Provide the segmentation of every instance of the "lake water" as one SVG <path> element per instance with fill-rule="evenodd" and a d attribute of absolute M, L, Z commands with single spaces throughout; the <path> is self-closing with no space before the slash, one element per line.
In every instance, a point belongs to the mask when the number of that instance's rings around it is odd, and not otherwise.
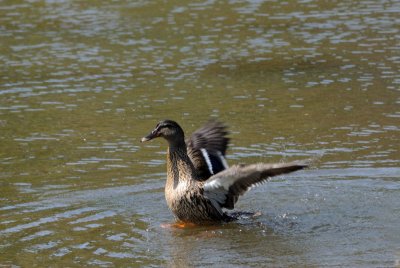
<path fill-rule="evenodd" d="M 395 0 L 349 1 L 300 0 L 296 1 L 255 0 L 243 1 L 134 1 L 6 0 L 0 2 L 0 267 L 140 267 L 198 267 L 215 265 L 226 267 L 400 267 L 400 2 Z M 163 118 L 174 119 L 182 125 L 188 134 L 212 117 L 229 124 L 232 139 L 228 155 L 228 163 L 280 162 L 310 158 L 316 159 L 311 169 L 276 178 L 249 192 L 238 201 L 237 210 L 261 212 L 259 217 L 221 225 L 179 229 L 165 226 L 175 222 L 164 201 L 166 143 L 160 139 L 141 145 L 140 140 Z"/>

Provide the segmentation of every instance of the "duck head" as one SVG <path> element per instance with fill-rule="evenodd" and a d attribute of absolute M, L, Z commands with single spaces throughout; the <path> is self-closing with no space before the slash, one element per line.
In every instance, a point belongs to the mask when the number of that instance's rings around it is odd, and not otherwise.
<path fill-rule="evenodd" d="M 184 144 L 184 133 L 181 127 L 175 121 L 169 120 L 163 120 L 157 124 L 154 130 L 149 134 L 141 139 L 141 142 L 143 142 L 151 140 L 155 138 L 162 137 L 168 141 L 170 145 L 176 145 L 181 143 L 182 141 Z"/>

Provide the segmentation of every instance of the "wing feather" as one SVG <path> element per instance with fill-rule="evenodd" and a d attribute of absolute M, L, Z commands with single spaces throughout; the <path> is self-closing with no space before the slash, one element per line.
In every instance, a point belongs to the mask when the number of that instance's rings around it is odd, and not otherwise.
<path fill-rule="evenodd" d="M 249 165 L 235 165 L 211 177 L 204 183 L 204 194 L 210 199 L 219 204 L 221 208 L 233 209 L 235 204 L 240 196 L 244 194 L 249 188 L 256 185 L 267 181 L 271 177 L 291 172 L 302 169 L 308 166 L 306 163 L 296 162 L 288 163 L 269 164 L 261 163 Z"/>
<path fill-rule="evenodd" d="M 201 180 L 207 180 L 210 176 L 219 172 L 226 168 L 226 162 L 224 158 L 229 141 L 227 128 L 223 123 L 216 121 L 209 121 L 202 127 L 194 132 L 186 141 L 188 154 Z M 207 154 L 207 158 L 205 158 L 205 153 Z M 210 163 L 212 166 L 210 169 Z"/>

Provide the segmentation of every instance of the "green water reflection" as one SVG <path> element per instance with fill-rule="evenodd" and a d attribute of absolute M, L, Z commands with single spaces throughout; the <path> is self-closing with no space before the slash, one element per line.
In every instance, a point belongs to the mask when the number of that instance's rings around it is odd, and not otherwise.
<path fill-rule="evenodd" d="M 184 3 L 177 1 L 2 1 L 0 5 L 0 236 L 0 265 L 37 266 L 198 266 L 215 265 L 258 266 L 262 265 L 279 266 L 301 265 L 308 266 L 392 266 L 399 257 L 398 203 L 399 153 L 400 56 L 398 43 L 399 1 L 213 1 Z M 286 161 L 313 157 L 320 159 L 315 168 L 296 177 L 279 179 L 241 199 L 239 210 L 260 210 L 263 216 L 255 222 L 243 222 L 213 229 L 175 230 L 164 229 L 159 226 L 174 220 L 166 208 L 162 190 L 165 172 L 165 144 L 159 141 L 142 146 L 138 140 L 163 118 L 176 119 L 190 133 L 211 117 L 219 118 L 230 126 L 232 142 L 228 162 Z"/>

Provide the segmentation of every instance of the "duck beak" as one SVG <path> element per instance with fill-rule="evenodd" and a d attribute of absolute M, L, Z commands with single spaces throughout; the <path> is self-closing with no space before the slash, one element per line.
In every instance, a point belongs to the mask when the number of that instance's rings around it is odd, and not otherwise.
<path fill-rule="evenodd" d="M 149 141 L 159 136 L 157 135 L 156 131 L 152 131 L 149 135 L 146 136 L 141 139 L 141 142 L 144 142 Z"/>

